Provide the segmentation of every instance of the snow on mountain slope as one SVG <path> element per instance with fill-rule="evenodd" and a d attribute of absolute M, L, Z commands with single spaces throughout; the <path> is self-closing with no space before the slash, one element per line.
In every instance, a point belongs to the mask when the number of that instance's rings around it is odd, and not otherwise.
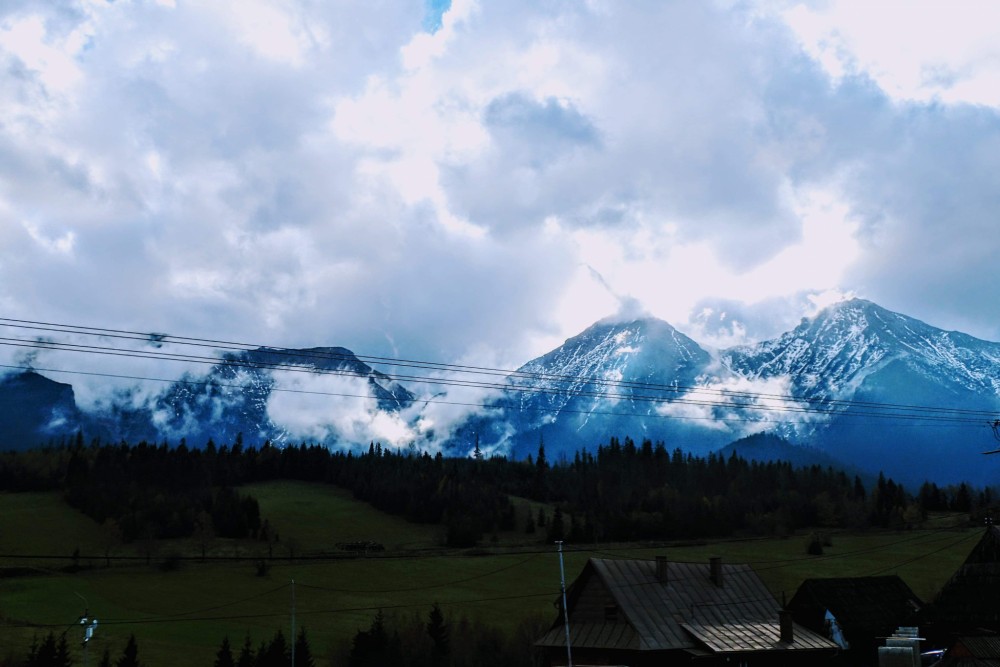
<path fill-rule="evenodd" d="M 857 389 L 865 379 L 894 362 L 902 362 L 913 372 L 940 384 L 988 395 L 1000 395 L 1000 344 L 982 341 L 961 333 L 943 331 L 912 318 L 886 310 L 871 302 L 855 299 L 829 307 L 813 319 L 805 320 L 795 329 L 775 339 L 752 346 L 742 346 L 725 351 L 722 356 L 724 363 L 736 373 L 752 378 L 788 376 L 796 395 L 808 397 L 841 397 Z"/>
<path fill-rule="evenodd" d="M 530 388 L 536 391 L 520 391 L 520 405 L 556 413 L 571 404 L 577 409 L 608 403 L 633 400 L 628 383 L 637 383 L 665 388 L 694 384 L 711 362 L 710 356 L 696 343 L 662 320 L 640 319 L 625 323 L 599 322 L 552 351 L 525 364 L 510 377 L 510 383 L 518 390 Z M 662 394 L 651 389 L 644 393 L 651 396 Z M 653 412 L 649 404 L 643 412 Z"/>
<path fill-rule="evenodd" d="M 267 439 L 279 444 L 304 439 L 335 444 L 345 440 L 344 435 L 355 435 L 357 418 L 373 424 L 380 415 L 396 412 L 412 403 L 413 395 L 403 386 L 359 360 L 350 350 L 338 347 L 318 347 L 300 350 L 265 348 L 226 354 L 203 375 L 188 374 L 171 384 L 147 404 L 132 406 L 128 400 L 108 400 L 101 411 L 91 416 L 93 431 L 105 438 L 186 440 L 199 447 L 210 438 L 220 443 L 230 443 L 241 433 L 246 442 L 257 445 Z M 302 405 L 308 411 L 307 419 L 302 416 Z"/>
<path fill-rule="evenodd" d="M 854 404 L 833 404 L 833 413 L 796 431 L 801 439 L 869 470 L 884 470 L 911 484 L 929 478 L 952 481 L 967 480 L 982 484 L 995 484 L 1000 477 L 1000 461 L 985 460 L 977 453 L 994 444 L 987 425 L 991 415 L 1000 415 L 1000 345 L 955 332 L 947 332 L 861 299 L 833 305 L 781 337 L 755 345 L 733 348 L 722 353 L 722 362 L 735 373 L 753 379 L 786 378 L 792 395 L 815 400 L 850 401 Z"/>
<path fill-rule="evenodd" d="M 711 352 L 667 323 L 653 318 L 598 322 L 557 348 L 529 362 L 508 376 L 502 395 L 483 408 L 463 406 L 450 421 L 437 423 L 429 417 L 432 400 L 419 401 L 401 384 L 368 366 L 346 348 L 328 347 L 299 350 L 258 349 L 228 354 L 204 374 L 186 376 L 150 398 L 147 391 L 108 396 L 98 412 L 64 422 L 84 429 L 88 438 L 180 440 L 199 446 L 209 438 L 230 443 L 241 432 L 247 442 L 320 442 L 333 446 L 366 446 L 371 439 L 419 447 L 443 442 L 447 453 L 467 455 L 478 440 L 483 450 L 519 457 L 534 453 L 543 438 L 553 460 L 607 443 L 610 437 L 647 438 L 700 454 L 761 430 L 779 434 L 795 444 L 812 446 L 870 471 L 884 470 L 900 479 L 996 483 L 1000 478 L 1000 456 L 985 462 L 978 452 L 993 444 L 986 420 L 916 419 L 911 415 L 873 415 L 856 404 L 930 407 L 1000 416 L 1000 344 L 938 329 L 861 299 L 833 305 L 785 334 L 761 343 Z M 71 390 L 60 394 L 61 412 L 38 406 L 39 414 L 76 414 Z M 7 401 L 4 413 L 17 410 L 16 402 Z M 447 403 L 446 389 L 434 395 Z"/>
<path fill-rule="evenodd" d="M 581 446 L 592 450 L 612 436 L 632 435 L 637 438 L 664 431 L 663 406 L 684 394 L 689 387 L 715 379 L 712 356 L 692 340 L 661 319 L 645 318 L 626 322 L 600 321 L 558 348 L 527 363 L 510 376 L 506 401 L 506 416 L 512 423 L 514 455 L 534 451 L 543 437 L 557 453 L 570 454 Z"/>

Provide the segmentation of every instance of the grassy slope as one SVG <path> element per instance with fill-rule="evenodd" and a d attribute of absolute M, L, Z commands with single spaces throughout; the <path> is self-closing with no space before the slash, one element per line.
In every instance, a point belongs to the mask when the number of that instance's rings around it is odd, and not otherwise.
<path fill-rule="evenodd" d="M 37 576 L 0 578 L 0 647 L 12 647 L 22 655 L 34 635 L 71 628 L 67 637 L 76 641 L 80 629 L 71 626 L 87 601 L 101 623 L 90 649 L 92 665 L 107 645 L 116 658 L 130 633 L 137 634 L 142 659 L 151 667 L 177 663 L 177 655 L 185 655 L 184 664 L 211 664 L 223 635 L 238 647 L 248 633 L 255 647 L 281 627 L 288 635 L 294 578 L 297 625 L 307 627 L 315 655 L 324 656 L 332 646 L 367 626 L 376 608 L 423 615 L 437 601 L 451 619 L 461 612 L 510 629 L 527 614 L 552 615 L 559 584 L 558 557 L 546 546 L 512 549 L 523 534 L 499 534 L 493 555 L 470 556 L 467 552 L 421 552 L 439 545 L 440 528 L 410 524 L 375 511 L 336 488 L 279 481 L 249 488 L 280 535 L 269 575 L 260 578 L 252 561 L 187 562 L 176 572 L 163 572 L 140 561 L 116 562 L 112 568 L 103 568 L 103 536 L 101 528 L 50 494 L 0 494 L 0 554 L 69 554 L 78 546 L 84 555 L 95 554 L 93 568 L 70 574 L 59 569 L 69 561 L 32 561 L 21 558 L 3 558 L 0 568 L 29 565 L 42 568 Z M 721 555 L 729 562 L 752 562 L 776 595 L 792 595 L 802 579 L 812 576 L 859 576 L 884 573 L 898 573 L 926 600 L 958 566 L 981 534 L 979 529 L 836 535 L 823 557 L 805 557 L 805 538 L 731 541 L 707 545 L 642 548 L 610 545 L 566 553 L 567 580 L 572 581 L 589 556 L 650 558 L 664 552 L 673 560 L 703 562 L 711 555 Z M 338 553 L 337 543 L 371 539 L 387 546 L 384 557 L 328 560 L 288 559 L 289 543 L 301 554 Z M 216 539 L 209 548 L 211 557 L 266 555 L 266 544 Z M 154 565 L 170 552 L 196 556 L 200 548 L 190 540 L 158 543 Z M 137 555 L 139 547 L 118 547 L 119 555 Z"/>

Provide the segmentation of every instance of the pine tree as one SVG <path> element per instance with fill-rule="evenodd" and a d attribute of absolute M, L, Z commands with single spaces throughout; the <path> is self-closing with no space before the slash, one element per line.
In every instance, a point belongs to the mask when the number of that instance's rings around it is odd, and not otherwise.
<path fill-rule="evenodd" d="M 235 664 L 229 639 L 225 637 L 216 656 L 214 667 L 235 667 Z"/>
<path fill-rule="evenodd" d="M 311 650 L 306 633 L 305 628 L 301 628 L 295 642 L 295 664 L 291 667 L 315 667 L 315 662 L 311 654 Z"/>
<path fill-rule="evenodd" d="M 237 667 L 254 667 L 256 662 L 249 633 L 247 634 L 239 655 L 237 663 Z"/>
<path fill-rule="evenodd" d="M 535 469 L 532 492 L 535 500 L 544 501 L 548 499 L 548 486 L 547 473 L 549 466 L 546 459 L 544 441 L 542 437 L 540 437 L 537 457 L 535 461 Z"/>
<path fill-rule="evenodd" d="M 116 663 L 116 667 L 141 667 L 141 664 L 138 659 L 138 651 L 136 639 L 134 634 L 131 634 L 121 657 Z"/>
<path fill-rule="evenodd" d="M 427 631 L 432 641 L 431 663 L 434 667 L 447 664 L 447 657 L 450 651 L 449 636 L 449 631 L 438 603 L 434 603 L 428 617 Z"/>
<path fill-rule="evenodd" d="M 69 667 L 72 663 L 69 656 L 69 651 L 65 633 L 60 636 L 59 641 L 56 647 L 55 659 L 53 663 L 53 667 Z"/>
<path fill-rule="evenodd" d="M 257 667 L 286 667 L 290 661 L 290 650 L 282 631 L 279 628 L 276 632 L 270 643 L 258 654 L 256 662 Z"/>
<path fill-rule="evenodd" d="M 398 664 L 402 661 L 402 652 L 401 643 L 397 634 L 390 638 L 385 627 L 383 611 L 379 610 L 374 618 L 368 631 L 358 631 L 354 637 L 348 663 L 349 667 L 380 667 Z"/>
<path fill-rule="evenodd" d="M 70 667 L 71 663 L 65 634 L 61 635 L 57 642 L 54 635 L 51 631 L 39 645 L 35 640 L 30 650 L 25 663 L 26 667 Z"/>
<path fill-rule="evenodd" d="M 548 532 L 548 539 L 550 542 L 563 540 L 565 536 L 565 531 L 563 515 L 559 507 L 557 507 L 554 513 Z"/>

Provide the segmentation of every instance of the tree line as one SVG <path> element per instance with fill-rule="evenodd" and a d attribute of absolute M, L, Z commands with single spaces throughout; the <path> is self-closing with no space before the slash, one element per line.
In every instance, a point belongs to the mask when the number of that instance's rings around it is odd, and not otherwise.
<path fill-rule="evenodd" d="M 532 616 L 523 619 L 509 635 L 492 626 L 462 616 L 450 620 L 438 605 L 434 604 L 425 617 L 417 613 L 386 616 L 381 610 L 375 613 L 367 629 L 359 629 L 350 641 L 335 648 L 332 658 L 333 664 L 349 667 L 382 667 L 386 665 L 397 667 L 531 667 L 537 663 L 533 643 L 549 626 L 550 620 Z"/>
<path fill-rule="evenodd" d="M 72 667 L 74 663 L 70 656 L 70 652 L 65 632 L 56 637 L 55 633 L 50 632 L 40 640 L 36 637 L 23 660 L 13 656 L 8 656 L 1 664 L 5 667 Z M 110 647 L 106 647 L 95 664 L 99 667 L 143 667 L 143 663 L 138 660 L 138 643 L 134 634 L 129 637 L 118 658 L 113 658 Z"/>
<path fill-rule="evenodd" d="M 420 613 L 385 615 L 381 610 L 374 614 L 368 627 L 357 631 L 352 638 L 333 647 L 330 656 L 331 663 L 348 667 L 485 667 L 531 667 L 536 664 L 533 643 L 548 627 L 548 620 L 534 616 L 525 618 L 509 635 L 493 626 L 462 616 L 451 620 L 435 603 L 424 618 Z M 316 667 L 317 663 L 305 628 L 300 628 L 293 645 L 279 628 L 271 638 L 255 645 L 248 633 L 239 648 L 234 647 L 228 636 L 222 639 L 210 667 Z M 65 633 L 58 636 L 51 632 L 40 640 L 36 639 L 23 659 L 11 656 L 0 662 L 5 667 L 74 667 Z M 119 655 L 114 657 L 110 648 L 106 646 L 95 663 L 99 667 L 146 667 L 139 657 L 139 643 L 132 634 Z"/>
<path fill-rule="evenodd" d="M 443 525 L 446 544 L 467 547 L 498 531 L 523 530 L 526 540 L 559 539 L 577 542 L 618 541 L 785 534 L 807 527 L 905 527 L 926 518 L 926 512 L 947 509 L 975 514 L 993 505 L 993 493 L 963 484 L 944 488 L 927 481 L 915 495 L 882 474 L 871 487 L 839 470 L 817 465 L 797 467 L 783 461 L 750 461 L 735 454 L 697 456 L 650 441 L 612 438 L 592 451 L 578 451 L 573 458 L 550 462 L 541 441 L 536 455 L 517 462 L 501 456 L 450 457 L 384 447 L 373 441 L 366 452 L 336 451 L 317 445 L 246 447 L 239 436 L 232 445 L 217 446 L 211 439 L 202 449 L 179 445 L 84 442 L 82 435 L 53 448 L 0 454 L 0 490 L 60 489 L 68 502 L 100 522 L 114 522 L 125 540 L 191 536 L 203 531 L 226 537 L 258 537 L 269 529 L 256 500 L 236 489 L 250 482 L 289 479 L 338 485 L 378 509 L 414 522 Z M 510 498 L 521 497 L 543 504 L 537 512 L 516 509 Z"/>

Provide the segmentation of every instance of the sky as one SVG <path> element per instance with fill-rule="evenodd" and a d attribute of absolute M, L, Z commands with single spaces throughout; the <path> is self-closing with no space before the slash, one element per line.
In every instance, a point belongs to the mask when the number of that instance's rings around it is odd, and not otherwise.
<path fill-rule="evenodd" d="M 338 345 L 366 354 L 513 368 L 549 350 L 603 317 L 660 316 L 704 344 L 720 346 L 772 337 L 826 305 L 855 295 L 946 329 L 1000 341 L 1000 5 L 994 2 L 721 0 L 716 2 L 373 0 L 364 3 L 293 0 L 8 1 L 0 4 L 0 316 L 291 347 Z"/>

